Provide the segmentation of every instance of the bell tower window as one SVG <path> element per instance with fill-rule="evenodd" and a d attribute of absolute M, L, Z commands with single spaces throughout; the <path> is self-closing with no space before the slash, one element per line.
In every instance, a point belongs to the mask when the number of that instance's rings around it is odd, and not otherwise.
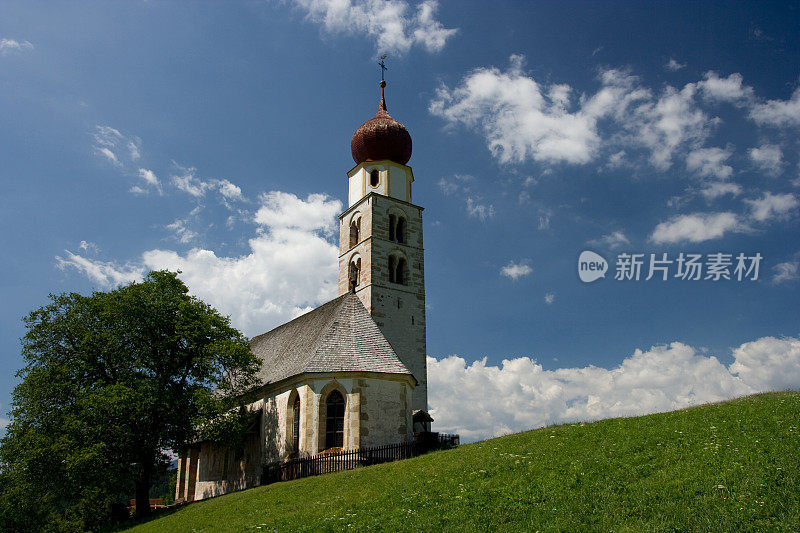
<path fill-rule="evenodd" d="M 401 243 L 401 244 L 406 242 L 405 235 L 406 237 L 406 222 L 404 217 L 390 214 L 389 217 L 389 240 L 394 242 Z"/>
<path fill-rule="evenodd" d="M 408 276 L 406 259 L 402 257 L 398 257 L 390 254 L 388 263 L 389 271 L 389 280 L 391 283 L 395 283 L 403 285 L 407 285 Z"/>
<path fill-rule="evenodd" d="M 350 228 L 350 235 L 349 244 L 350 248 L 356 246 L 360 240 L 360 224 L 361 218 L 357 217 L 351 221 Z"/>
<path fill-rule="evenodd" d="M 372 171 L 371 169 L 369 176 L 369 180 L 370 186 L 374 188 L 378 186 L 380 182 L 380 175 L 378 170 L 377 169 L 373 169 Z"/>
<path fill-rule="evenodd" d="M 361 261 L 360 257 L 350 261 L 348 272 L 348 283 L 350 292 L 355 292 L 356 288 L 360 282 L 360 275 Z"/>

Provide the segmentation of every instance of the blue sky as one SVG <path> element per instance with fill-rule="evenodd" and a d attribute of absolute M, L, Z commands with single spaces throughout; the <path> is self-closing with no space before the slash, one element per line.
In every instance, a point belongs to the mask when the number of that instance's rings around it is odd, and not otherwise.
<path fill-rule="evenodd" d="M 104 290 L 139 277 L 149 268 L 181 268 L 191 290 L 223 311 L 249 336 L 263 332 L 335 296 L 336 215 L 345 205 L 350 136 L 377 108 L 380 54 L 388 53 L 387 100 L 390 113 L 408 127 L 414 142 L 415 201 L 424 207 L 431 406 L 439 428 L 477 438 L 558 421 L 662 410 L 773 388 L 800 387 L 799 268 L 800 154 L 800 5 L 796 2 L 443 2 L 298 0 L 281 2 L 3 3 L 0 7 L 0 173 L 4 190 L 0 212 L 4 270 L 0 324 L 0 411 L 6 413 L 16 379 L 23 314 L 45 303 L 49 292 Z M 762 255 L 758 280 L 681 280 L 614 280 L 618 254 L 718 254 Z M 577 275 L 577 258 L 583 250 L 593 250 L 610 262 L 607 278 L 584 284 Z"/>

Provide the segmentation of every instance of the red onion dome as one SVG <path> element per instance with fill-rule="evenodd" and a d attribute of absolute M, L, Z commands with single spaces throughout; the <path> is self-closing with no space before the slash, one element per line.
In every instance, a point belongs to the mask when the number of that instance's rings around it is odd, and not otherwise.
<path fill-rule="evenodd" d="M 389 160 L 403 164 L 408 162 L 412 153 L 412 142 L 411 137 L 404 125 L 392 118 L 387 111 L 384 95 L 385 82 L 381 82 L 381 97 L 377 113 L 374 117 L 361 125 L 354 134 L 351 140 L 351 151 L 354 161 L 358 164 L 368 161 Z"/>

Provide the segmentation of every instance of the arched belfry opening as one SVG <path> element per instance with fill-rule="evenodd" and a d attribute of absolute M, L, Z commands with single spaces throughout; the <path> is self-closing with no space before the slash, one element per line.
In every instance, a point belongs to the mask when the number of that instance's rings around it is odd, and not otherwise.
<path fill-rule="evenodd" d="M 350 248 L 354 247 L 360 242 L 361 230 L 361 216 L 356 216 L 351 220 L 350 229 L 349 244 Z"/>
<path fill-rule="evenodd" d="M 355 292 L 360 283 L 361 261 L 361 257 L 355 256 L 357 257 L 352 258 L 349 264 L 348 271 L 348 286 L 350 292 Z"/>
<path fill-rule="evenodd" d="M 406 242 L 406 219 L 402 216 L 394 214 L 389 214 L 389 240 L 393 242 L 401 243 L 401 244 Z"/>
<path fill-rule="evenodd" d="M 389 281 L 392 283 L 403 285 L 407 285 L 409 276 L 407 259 L 399 254 L 390 254 L 388 259 Z"/>

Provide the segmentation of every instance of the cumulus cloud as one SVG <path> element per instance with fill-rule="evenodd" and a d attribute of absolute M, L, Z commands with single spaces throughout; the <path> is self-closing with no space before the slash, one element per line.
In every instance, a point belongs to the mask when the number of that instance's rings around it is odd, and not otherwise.
<path fill-rule="evenodd" d="M 595 128 L 596 118 L 582 111 L 570 112 L 571 88 L 565 85 L 542 86 L 523 72 L 524 57 L 513 55 L 509 69 L 504 72 L 496 68 L 480 68 L 467 76 L 459 87 L 453 89 L 443 86 L 439 88 L 429 107 L 430 112 L 452 125 L 459 124 L 482 130 L 492 153 L 502 162 L 521 162 L 527 159 L 555 162 L 587 163 L 600 143 Z"/>
<path fill-rule="evenodd" d="M 800 126 L 800 86 L 793 93 L 789 100 L 771 100 L 754 105 L 750 112 L 750 117 L 759 124 L 775 126 Z"/>
<path fill-rule="evenodd" d="M 615 249 L 631 243 L 622 231 L 616 231 L 605 235 L 597 239 L 590 240 L 589 243 L 594 246 L 604 246 L 610 249 Z"/>
<path fill-rule="evenodd" d="M 503 360 L 499 366 L 487 365 L 486 358 L 470 363 L 458 356 L 428 359 L 429 401 L 437 430 L 458 433 L 466 440 L 470 441 L 551 424 L 590 420 L 619 416 L 634 416 L 677 409 L 763 391 L 800 387 L 800 339 L 765 337 L 742 345 L 733 350 L 734 363 L 727 367 L 712 355 L 706 355 L 688 345 L 678 342 L 636 351 L 611 370 L 593 366 L 546 370 L 532 358 L 524 357 Z"/>
<path fill-rule="evenodd" d="M 7 55 L 13 53 L 18 53 L 34 49 L 34 47 L 32 43 L 26 40 L 19 41 L 14 39 L 4 38 L 0 38 L 0 55 Z"/>
<path fill-rule="evenodd" d="M 524 56 L 512 55 L 509 69 L 502 71 L 494 67 L 477 69 L 468 74 L 455 89 L 442 85 L 430 103 L 429 112 L 440 117 L 452 128 L 458 125 L 481 131 L 493 155 L 502 163 L 519 163 L 529 160 L 550 164 L 557 163 L 584 164 L 596 159 L 605 145 L 615 149 L 609 165 L 619 165 L 625 153 L 620 146 L 642 147 L 649 151 L 651 163 L 660 169 L 668 168 L 678 147 L 699 145 L 705 139 L 716 120 L 706 115 L 695 102 L 696 84 L 688 84 L 680 90 L 668 86 L 658 95 L 642 86 L 638 78 L 620 70 L 610 69 L 601 71 L 598 77 L 601 87 L 593 94 L 576 95 L 568 84 L 544 85 L 524 73 Z M 602 121 L 609 123 L 605 136 L 601 136 L 599 126 Z"/>
<path fill-rule="evenodd" d="M 750 100 L 755 96 L 752 88 L 743 84 L 743 79 L 742 75 L 738 73 L 734 73 L 725 78 L 720 78 L 718 74 L 713 71 L 709 71 L 704 75 L 704 79 L 697 84 L 703 93 L 704 97 L 711 100 L 730 102 L 735 103 Z"/>
<path fill-rule="evenodd" d="M 521 278 L 530 275 L 533 270 L 527 262 L 528 261 L 521 261 L 519 262 L 511 261 L 506 266 L 502 267 L 501 272 L 502 275 L 516 281 Z"/>
<path fill-rule="evenodd" d="M 444 27 L 435 17 L 438 3 L 432 0 L 423 1 L 413 11 L 405 0 L 294 0 L 294 4 L 306 12 L 310 21 L 321 25 L 327 32 L 354 35 L 367 35 L 375 41 L 377 49 L 382 52 L 406 53 L 414 46 L 420 46 L 430 52 L 440 52 L 457 30 Z"/>
<path fill-rule="evenodd" d="M 790 212 L 796 209 L 800 203 L 798 199 L 795 195 L 790 193 L 780 194 L 774 194 L 770 192 L 766 192 L 761 198 L 753 200 L 744 200 L 750 206 L 750 217 L 759 222 L 764 222 L 774 218 L 784 218 L 788 216 Z"/>
<path fill-rule="evenodd" d="M 780 174 L 783 166 L 782 151 L 780 147 L 776 145 L 766 144 L 759 147 L 751 148 L 748 152 L 749 157 L 756 167 L 763 171 L 767 174 L 773 176 Z"/>
<path fill-rule="evenodd" d="M 108 288 L 141 278 L 148 270 L 166 269 L 182 271 L 181 278 L 193 293 L 230 317 L 233 325 L 250 335 L 266 331 L 309 310 L 334 297 L 337 291 L 337 269 L 338 247 L 329 240 L 337 225 L 336 215 L 343 209 L 340 201 L 316 193 L 303 199 L 287 193 L 274 191 L 260 197 L 260 206 L 253 218 L 256 228 L 255 235 L 248 240 L 249 252 L 235 256 L 221 256 L 212 250 L 196 247 L 184 253 L 166 249 L 154 249 L 143 252 L 139 261 L 126 264 L 92 259 L 66 251 L 65 256 L 56 258 L 58 268 L 75 268 L 101 287 Z"/>
<path fill-rule="evenodd" d="M 656 244 L 669 244 L 686 241 L 693 242 L 700 242 L 721 237 L 727 232 L 743 230 L 743 226 L 736 215 L 731 212 L 723 212 L 719 213 L 697 213 L 685 215 L 678 215 L 667 221 L 658 224 L 649 239 Z"/>
<path fill-rule="evenodd" d="M 732 149 L 728 148 L 724 149 L 716 147 L 693 150 L 689 153 L 686 160 L 687 169 L 702 177 L 710 177 L 724 180 L 729 178 L 733 172 L 733 168 L 725 163 L 732 154 Z"/>
<path fill-rule="evenodd" d="M 706 185 L 700 192 L 709 201 L 728 194 L 735 196 L 739 195 L 742 191 L 742 187 L 736 183 L 722 182 L 713 182 Z"/>

